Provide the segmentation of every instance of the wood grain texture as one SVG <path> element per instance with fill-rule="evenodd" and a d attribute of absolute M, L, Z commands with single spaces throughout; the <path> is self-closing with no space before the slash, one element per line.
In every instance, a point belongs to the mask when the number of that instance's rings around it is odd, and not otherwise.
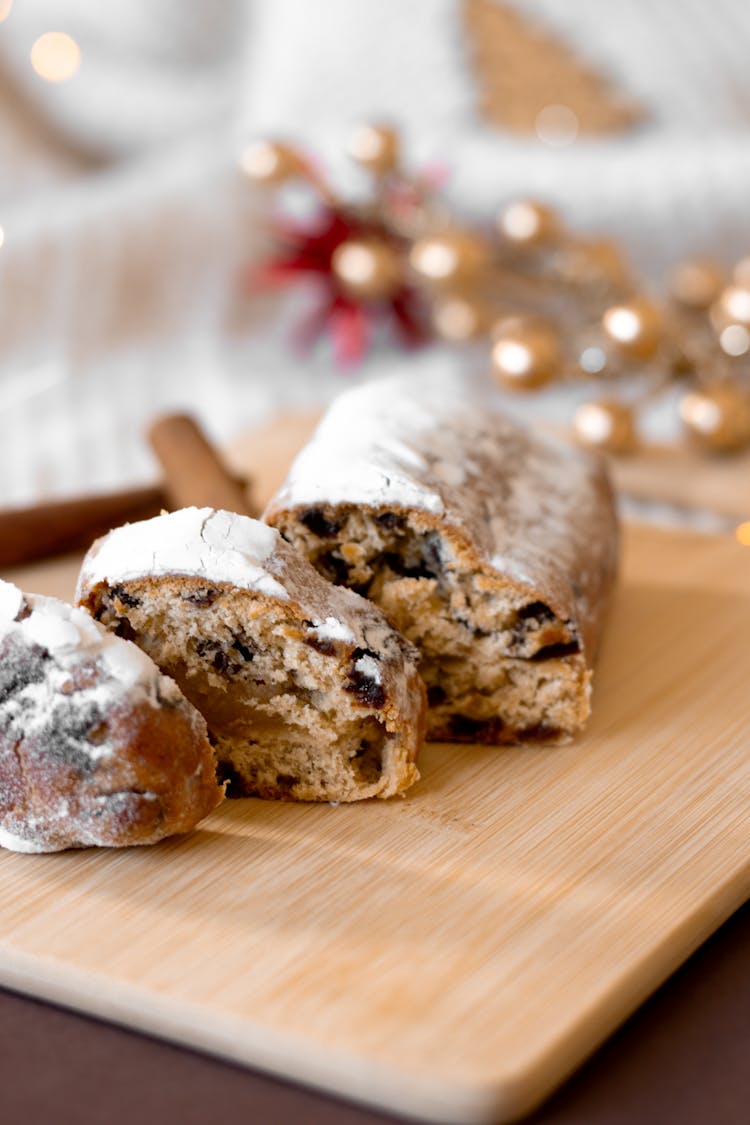
<path fill-rule="evenodd" d="M 687 508 L 705 509 L 740 521 L 750 517 L 750 450 L 730 455 L 708 455 L 684 445 L 672 446 L 657 446 L 653 445 L 631 456 L 612 459 L 613 476 L 617 487 L 624 494 L 638 500 L 656 500 Z"/>
<path fill-rule="evenodd" d="M 750 894 L 750 764 L 747 636 L 750 625 L 750 552 L 733 541 L 631 527 L 626 532 L 624 574 L 597 674 L 592 721 L 585 735 L 567 747 L 494 749 L 433 745 L 424 750 L 422 782 L 403 800 L 337 807 L 230 801 L 188 838 L 124 852 L 91 851 L 42 857 L 0 853 L 0 982 L 378 1106 L 427 1119 L 467 1123 L 508 1120 L 533 1107 Z M 74 566 L 35 568 L 36 586 L 71 595 Z"/>

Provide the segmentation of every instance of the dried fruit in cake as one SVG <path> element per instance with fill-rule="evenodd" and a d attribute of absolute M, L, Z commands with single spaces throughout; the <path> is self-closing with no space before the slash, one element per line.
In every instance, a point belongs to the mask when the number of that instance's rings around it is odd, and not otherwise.
<path fill-rule="evenodd" d="M 304 800 L 350 801 L 401 793 L 419 777 L 415 760 L 424 734 L 425 691 L 416 669 L 417 651 L 390 626 L 381 611 L 352 592 L 332 586 L 273 529 L 258 521 L 221 511 L 190 508 L 115 530 L 94 545 L 84 561 L 77 592 L 81 604 L 109 629 L 133 639 L 173 678 L 206 718 L 229 794 Z"/>
<path fill-rule="evenodd" d="M 418 647 L 429 699 L 428 738 L 494 743 L 562 740 L 580 730 L 589 714 L 592 667 L 616 574 L 617 524 L 612 489 L 599 458 L 516 424 L 476 398 L 467 383 L 453 374 L 376 381 L 349 391 L 333 403 L 310 442 L 304 448 L 263 516 L 329 580 L 356 589 L 383 609 L 393 624 Z"/>
<path fill-rule="evenodd" d="M 74 847 L 150 844 L 172 834 L 188 832 L 223 800 L 223 787 L 217 783 L 215 758 L 207 738 L 206 723 L 178 689 L 136 646 L 109 633 L 85 612 L 52 598 L 24 594 L 12 584 L 0 581 L 0 845 L 21 852 L 49 852 Z"/>

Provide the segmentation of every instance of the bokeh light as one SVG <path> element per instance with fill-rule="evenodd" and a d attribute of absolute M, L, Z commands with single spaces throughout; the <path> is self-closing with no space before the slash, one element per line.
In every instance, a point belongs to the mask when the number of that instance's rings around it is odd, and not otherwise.
<path fill-rule="evenodd" d="M 745 521 L 736 528 L 736 540 L 742 545 L 750 547 L 750 521 Z"/>
<path fill-rule="evenodd" d="M 576 140 L 579 129 L 578 117 L 570 107 L 562 104 L 550 104 L 541 109 L 535 118 L 535 130 L 539 139 L 546 144 L 552 147 L 565 147 L 571 144 Z"/>
<path fill-rule="evenodd" d="M 48 32 L 38 37 L 32 47 L 30 55 L 32 67 L 41 78 L 49 82 L 62 82 L 70 79 L 77 73 L 81 62 L 81 54 L 79 46 L 71 36 L 63 32 Z"/>

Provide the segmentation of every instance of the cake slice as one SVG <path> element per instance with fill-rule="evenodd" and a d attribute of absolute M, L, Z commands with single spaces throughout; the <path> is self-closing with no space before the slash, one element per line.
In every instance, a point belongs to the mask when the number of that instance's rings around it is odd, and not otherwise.
<path fill-rule="evenodd" d="M 191 508 L 116 529 L 93 546 L 83 563 L 77 595 L 81 605 L 108 628 L 138 644 L 179 686 L 205 717 L 229 794 L 303 800 L 349 801 L 400 794 L 417 779 L 416 757 L 424 734 L 424 689 L 417 671 L 417 651 L 390 626 L 381 611 L 352 592 L 332 586 L 272 528 L 258 521 L 221 511 Z"/>
<path fill-rule="evenodd" d="M 351 390 L 334 402 L 263 516 L 328 579 L 362 593 L 383 609 L 392 624 L 418 647 L 429 701 L 428 738 L 495 743 L 562 740 L 580 730 L 589 714 L 592 667 L 616 573 L 617 525 L 612 491 L 601 460 L 562 442 L 530 432 L 476 399 L 466 382 L 453 375 L 377 381 Z"/>
<path fill-rule="evenodd" d="M 0 582 L 0 845 L 20 852 L 45 852 L 92 845 L 111 847 L 154 843 L 166 836 L 189 831 L 221 802 L 224 788 L 217 783 L 214 758 L 204 720 L 166 676 L 134 645 L 109 633 L 86 613 L 55 599 L 25 594 L 9 583 Z"/>

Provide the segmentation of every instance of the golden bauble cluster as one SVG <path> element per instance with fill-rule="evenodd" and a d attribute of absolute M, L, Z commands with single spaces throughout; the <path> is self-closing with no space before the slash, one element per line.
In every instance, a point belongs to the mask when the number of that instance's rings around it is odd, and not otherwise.
<path fill-rule="evenodd" d="M 259 140 L 246 146 L 239 158 L 240 170 L 253 182 L 266 186 L 275 187 L 303 173 L 305 169 L 304 161 L 295 148 L 281 141 Z"/>
<path fill-rule="evenodd" d="M 627 454 L 634 450 L 637 438 L 633 410 L 627 404 L 613 400 L 600 400 L 583 404 L 576 410 L 574 418 L 574 432 L 578 441 L 586 446 L 600 451 L 618 454 Z"/>
<path fill-rule="evenodd" d="M 658 308 L 645 297 L 635 297 L 630 300 L 608 308 L 602 317 L 602 328 L 607 338 L 625 357 L 635 360 L 647 360 L 654 356 L 662 340 L 662 317 Z"/>
<path fill-rule="evenodd" d="M 493 329 L 493 341 L 491 353 L 492 372 L 497 382 L 504 387 L 515 390 L 535 390 L 550 382 L 560 371 L 563 357 L 560 339 L 554 327 L 539 317 L 509 317 L 499 322 Z"/>
<path fill-rule="evenodd" d="M 721 383 L 716 385 L 697 390 L 684 396 L 679 404 L 680 416 L 684 427 L 692 442 L 698 447 L 708 451 L 731 452 L 741 448 L 750 442 L 750 396 L 731 383 Z"/>
<path fill-rule="evenodd" d="M 360 165 L 377 176 L 391 172 L 397 167 L 399 160 L 400 146 L 398 133 L 390 126 L 367 123 L 357 127 L 350 137 L 348 147 L 349 155 Z"/>
<path fill-rule="evenodd" d="M 401 286 L 403 278 L 401 256 L 395 248 L 383 240 L 374 238 L 351 238 L 341 243 L 334 252 L 331 265 L 333 274 L 341 290 L 354 298 L 366 300 L 382 300 L 391 297 Z"/>
<path fill-rule="evenodd" d="M 502 388 L 531 392 L 558 380 L 595 379 L 608 389 L 604 397 L 584 403 L 576 412 L 572 428 L 580 444 L 611 454 L 627 454 L 637 447 L 637 412 L 646 399 L 680 377 L 692 390 L 683 394 L 679 408 L 683 427 L 693 442 L 703 449 L 722 452 L 750 446 L 750 255 L 739 260 L 731 271 L 708 257 L 683 260 L 670 272 L 663 300 L 658 303 L 640 290 L 618 242 L 571 232 L 553 207 L 537 199 L 520 197 L 497 213 L 493 230 L 467 226 L 434 197 L 435 187 L 429 175 L 410 175 L 403 168 L 399 133 L 390 125 L 375 121 L 359 125 L 349 137 L 348 154 L 371 178 L 369 198 L 346 202 L 302 151 L 277 138 L 248 144 L 239 160 L 240 169 L 255 184 L 278 186 L 300 178 L 314 191 L 333 222 L 339 219 L 352 234 L 334 249 L 327 278 L 333 309 L 342 296 L 361 304 L 367 317 L 390 316 L 398 330 L 411 318 L 415 336 L 426 313 L 438 338 L 457 343 L 490 337 L 491 374 Z M 300 230 L 298 254 L 286 257 L 301 271 L 320 269 L 315 230 Z M 623 401 L 619 388 L 625 378 L 633 379 Z"/>
<path fill-rule="evenodd" d="M 488 263 L 490 252 L 485 240 L 473 232 L 454 229 L 422 238 L 414 243 L 409 257 L 411 268 L 420 280 L 433 287 L 450 289 L 475 280 L 477 275 Z"/>

